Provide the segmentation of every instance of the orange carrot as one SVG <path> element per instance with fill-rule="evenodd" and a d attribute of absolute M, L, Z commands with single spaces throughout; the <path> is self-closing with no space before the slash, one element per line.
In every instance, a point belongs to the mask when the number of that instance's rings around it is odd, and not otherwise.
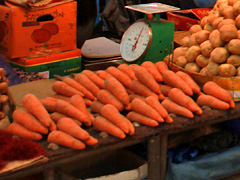
<path fill-rule="evenodd" d="M 74 79 L 69 77 L 65 77 L 63 80 L 64 82 L 73 87 L 79 91 L 82 92 L 83 96 L 91 100 L 95 100 L 95 99 L 94 95 L 81 84 L 79 83 Z"/>
<path fill-rule="evenodd" d="M 36 96 L 30 93 L 23 95 L 22 102 L 23 106 L 32 114 L 46 127 L 50 127 L 53 122 L 51 119 L 49 114 L 42 103 L 41 102 Z"/>
<path fill-rule="evenodd" d="M 101 116 L 98 116 L 94 119 L 93 124 L 93 125 L 97 130 L 108 133 L 109 134 L 118 138 L 123 139 L 126 137 L 125 133 L 118 127 L 111 122 L 105 118 Z"/>
<path fill-rule="evenodd" d="M 170 70 L 167 70 L 162 73 L 162 74 L 164 82 L 168 85 L 172 87 L 175 87 L 180 89 L 186 94 L 190 96 L 194 95 L 193 94 L 193 92 L 189 85 L 181 78 L 177 75 L 176 74 L 176 73 Z"/>
<path fill-rule="evenodd" d="M 83 74 L 87 75 L 87 77 L 91 80 L 101 89 L 105 88 L 104 87 L 104 80 L 101 78 L 94 72 L 90 70 L 83 70 L 82 73 L 85 73 Z"/>
<path fill-rule="evenodd" d="M 79 95 L 75 95 L 70 98 L 70 103 L 79 110 L 83 112 L 88 118 L 89 124 L 92 124 L 92 122 L 94 118 L 92 114 L 88 111 L 83 98 Z"/>
<path fill-rule="evenodd" d="M 16 122 L 11 123 L 8 127 L 8 131 L 11 133 L 23 138 L 26 138 L 31 140 L 35 140 L 37 141 L 42 139 L 42 138 L 41 134 L 40 134 L 36 132 L 34 132 L 28 129 Z"/>
<path fill-rule="evenodd" d="M 62 131 L 76 138 L 84 141 L 88 139 L 90 136 L 88 132 L 80 127 L 77 123 L 70 118 L 66 117 L 62 117 L 64 118 L 59 119 L 57 123 L 57 128 Z"/>
<path fill-rule="evenodd" d="M 165 96 L 168 96 L 169 93 L 172 88 L 171 86 L 165 85 L 160 85 L 160 89 L 161 93 Z"/>
<path fill-rule="evenodd" d="M 146 68 L 147 71 L 154 77 L 157 82 L 162 82 L 163 80 L 162 76 L 158 70 L 156 64 L 150 61 L 146 61 L 142 63 L 141 66 L 145 68 Z"/>
<path fill-rule="evenodd" d="M 92 103 L 94 101 L 92 101 L 88 99 L 84 98 L 84 101 L 87 107 L 89 107 Z"/>
<path fill-rule="evenodd" d="M 140 95 L 134 94 L 130 94 L 132 95 L 129 95 L 130 102 L 136 98 L 141 98 L 139 99 L 145 100 L 145 97 Z"/>
<path fill-rule="evenodd" d="M 30 130 L 34 132 L 43 133 L 41 134 L 46 134 L 48 133 L 48 129 L 41 124 L 34 116 L 24 109 L 17 109 L 13 112 L 12 116 L 13 120 L 19 124 Z"/>
<path fill-rule="evenodd" d="M 188 109 L 193 112 L 198 113 L 196 114 L 200 115 L 204 112 L 202 110 L 192 98 L 187 95 L 181 90 L 177 88 L 172 88 L 169 93 L 168 96 L 170 100 L 171 98 L 171 100 L 179 105 L 180 105 Z"/>
<path fill-rule="evenodd" d="M 122 103 L 113 95 L 107 90 L 103 89 L 102 89 L 98 92 L 97 96 L 97 100 L 104 104 L 111 104 L 115 106 L 119 111 L 122 111 L 123 109 L 124 108 Z"/>
<path fill-rule="evenodd" d="M 55 81 L 53 84 L 52 88 L 53 90 L 54 91 L 59 94 L 62 95 L 69 97 L 74 96 L 72 95 L 78 94 L 83 95 L 83 93 L 77 90 L 66 83 L 62 81 Z"/>
<path fill-rule="evenodd" d="M 118 80 L 120 81 L 118 82 L 121 82 L 125 87 L 129 88 L 132 80 L 131 79 L 130 77 L 123 72 L 117 68 L 113 66 L 111 66 L 107 68 L 106 71 L 108 72 Z"/>
<path fill-rule="evenodd" d="M 182 78 L 191 88 L 193 92 L 199 95 L 201 91 L 201 90 L 198 84 L 193 80 L 191 76 L 186 73 L 182 71 L 177 71 L 176 74 Z"/>
<path fill-rule="evenodd" d="M 93 101 L 90 107 L 91 111 L 96 112 L 94 113 L 99 113 L 100 115 L 101 112 L 101 108 L 105 105 L 98 101 Z"/>
<path fill-rule="evenodd" d="M 131 103 L 131 107 L 132 111 L 134 111 L 141 114 L 146 116 L 159 122 L 164 122 L 164 121 L 160 114 L 152 107 L 143 100 L 141 99 L 135 98 Z"/>
<path fill-rule="evenodd" d="M 108 104 L 104 105 L 101 109 L 101 115 L 107 119 L 122 130 L 125 133 L 129 133 L 129 125 L 127 121 L 129 121 L 126 117 L 119 113 L 119 112 L 114 106 L 110 104 Z"/>
<path fill-rule="evenodd" d="M 51 119 L 56 123 L 62 118 L 65 117 L 70 118 L 70 117 L 67 116 L 61 113 L 57 112 L 54 112 L 50 114 Z M 83 124 L 79 121 L 75 119 L 71 118 L 74 121 L 80 126 Z"/>
<path fill-rule="evenodd" d="M 113 77 L 109 77 L 111 78 L 107 78 L 104 82 L 105 84 L 105 88 L 110 92 L 121 102 L 125 105 L 128 105 L 129 103 L 129 96 L 127 92 L 125 87 L 115 78 Z"/>
<path fill-rule="evenodd" d="M 163 61 L 159 61 L 155 63 L 156 66 L 160 74 L 161 74 L 165 71 L 169 69 L 168 68 L 167 64 Z"/>
<path fill-rule="evenodd" d="M 169 117 L 167 116 L 169 116 L 167 111 L 162 105 L 157 98 L 153 96 L 150 96 L 145 98 L 146 103 L 156 110 L 161 116 L 162 117 L 165 119 Z"/>
<path fill-rule="evenodd" d="M 65 100 L 65 101 L 70 102 L 70 97 L 64 96 L 59 94 L 55 94 L 51 96 L 53 98 Z"/>
<path fill-rule="evenodd" d="M 206 94 L 211 95 L 223 101 L 228 102 L 231 108 L 235 108 L 235 104 L 230 93 L 225 89 L 219 86 L 219 85 L 212 81 L 210 81 L 206 82 L 203 86 L 203 90 Z"/>
<path fill-rule="evenodd" d="M 110 77 L 113 77 L 111 74 L 104 70 L 100 70 L 96 71 L 96 74 L 101 78 L 104 80 L 105 80 Z"/>
<path fill-rule="evenodd" d="M 158 97 L 157 94 L 156 94 L 146 86 L 139 81 L 137 80 L 132 80 L 130 88 L 134 93 L 135 91 L 135 94 L 146 97 L 148 96 L 152 96 L 150 95 Z"/>
<path fill-rule="evenodd" d="M 135 133 L 135 128 L 133 124 L 132 124 L 130 120 L 127 121 L 129 125 L 129 133 L 127 134 L 131 135 L 134 135 Z"/>
<path fill-rule="evenodd" d="M 83 73 L 79 73 L 74 75 L 74 79 L 78 82 L 88 90 L 96 97 L 97 94 L 100 89 L 97 85 L 84 74 Z"/>
<path fill-rule="evenodd" d="M 78 150 L 82 150 L 86 148 L 86 146 L 82 141 L 75 138 L 68 134 L 58 130 L 54 131 L 51 131 L 53 132 L 49 133 L 47 140 L 49 143 L 53 143 L 57 144 L 74 149 Z"/>
<path fill-rule="evenodd" d="M 166 99 L 161 102 L 161 103 L 163 106 L 168 112 L 169 113 L 173 113 L 177 115 L 179 115 L 190 118 L 194 118 L 194 116 L 192 112 L 186 108 L 175 103 L 169 99 Z"/>
<path fill-rule="evenodd" d="M 208 106 L 212 108 L 224 110 L 226 110 L 230 108 L 230 105 L 226 102 L 219 99 L 214 96 L 210 95 L 202 94 L 197 98 L 197 104 L 200 106 Z"/>
<path fill-rule="evenodd" d="M 128 113 L 127 116 L 128 119 L 134 122 L 137 122 L 144 125 L 152 127 L 155 127 L 159 125 L 159 123 L 153 119 L 152 119 L 148 117 L 133 111 L 132 111 Z"/>
<path fill-rule="evenodd" d="M 175 121 L 171 118 L 173 117 L 168 116 L 165 120 L 167 123 L 173 123 Z"/>
<path fill-rule="evenodd" d="M 86 141 L 85 139 L 85 143 L 88 145 L 92 146 L 98 144 L 98 139 L 97 139 L 92 136 L 90 136 Z"/>
<path fill-rule="evenodd" d="M 154 92 L 158 94 L 160 93 L 160 88 L 157 82 L 154 78 L 145 68 L 140 66 L 141 67 L 135 68 L 135 70 L 134 71 L 137 78 L 141 83 L 145 85 Z"/>
<path fill-rule="evenodd" d="M 140 65 L 136 64 L 130 64 L 129 66 L 134 72 L 135 74 L 135 70 L 140 67 L 142 67 Z"/>
<path fill-rule="evenodd" d="M 134 72 L 129 66 L 130 65 L 124 64 L 120 64 L 117 68 L 124 72 L 125 73 L 133 80 L 137 80 L 137 79 Z"/>
<path fill-rule="evenodd" d="M 48 112 L 55 112 L 56 110 L 56 103 L 57 99 L 53 97 L 47 97 L 45 98 L 40 100 L 40 101 Z"/>

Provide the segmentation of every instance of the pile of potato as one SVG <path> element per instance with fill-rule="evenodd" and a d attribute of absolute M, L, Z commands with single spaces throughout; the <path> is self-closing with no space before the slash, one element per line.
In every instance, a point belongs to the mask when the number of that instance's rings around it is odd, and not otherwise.
<path fill-rule="evenodd" d="M 192 25 L 189 30 L 191 35 L 183 37 L 181 46 L 174 49 L 172 56 L 172 62 L 178 66 L 182 67 L 187 71 L 198 73 L 207 76 L 221 76 L 225 77 L 240 76 L 240 0 L 217 0 L 217 1 L 213 8 L 208 15 L 202 18 L 199 24 Z"/>

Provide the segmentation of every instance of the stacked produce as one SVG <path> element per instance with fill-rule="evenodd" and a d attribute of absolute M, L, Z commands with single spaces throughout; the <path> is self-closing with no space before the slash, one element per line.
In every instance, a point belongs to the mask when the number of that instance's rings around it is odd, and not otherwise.
<path fill-rule="evenodd" d="M 172 62 L 178 66 L 188 71 L 201 74 L 205 76 L 211 76 L 234 77 L 240 75 L 240 7 L 240 1 L 236 0 L 218 0 L 213 8 L 209 13 L 209 14 L 201 19 L 200 24 L 193 25 L 190 29 L 190 35 L 183 38 L 182 42 L 182 46 L 178 47 L 173 51 Z"/>

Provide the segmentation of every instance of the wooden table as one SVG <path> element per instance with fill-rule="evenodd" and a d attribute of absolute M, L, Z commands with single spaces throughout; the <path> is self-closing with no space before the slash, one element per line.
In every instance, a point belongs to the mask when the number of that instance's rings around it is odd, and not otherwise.
<path fill-rule="evenodd" d="M 193 119 L 184 118 L 179 116 L 174 117 L 174 124 L 161 124 L 157 127 L 153 128 L 145 126 L 136 127 L 136 133 L 132 136 L 128 136 L 124 141 L 111 136 L 105 138 L 101 137 L 97 131 L 92 128 L 88 129 L 89 133 L 95 137 L 98 138 L 99 142 L 96 146 L 90 147 L 82 151 L 78 151 L 62 147 L 56 151 L 47 149 L 47 141 L 40 142 L 47 150 L 48 162 L 41 164 L 36 164 L 17 171 L 0 175 L 0 180 L 13 180 L 40 172 L 46 172 L 45 180 L 50 180 L 51 174 L 54 173 L 54 169 L 77 160 L 80 160 L 84 158 L 91 158 L 91 156 L 106 153 L 112 150 L 116 150 L 131 146 L 143 142 L 147 142 L 148 170 L 148 180 L 164 180 L 165 176 L 167 160 L 168 137 L 173 134 L 180 133 L 222 122 L 240 117 L 240 103 L 236 103 L 236 108 L 225 111 L 204 109 L 202 116 L 197 116 Z M 51 85 L 55 80 L 50 80 L 38 81 L 22 84 L 9 88 L 15 98 L 17 106 L 21 106 L 21 99 L 23 95 L 30 92 L 35 94 L 40 98 L 42 98 L 52 94 Z M 43 91 L 42 87 L 45 87 Z"/>

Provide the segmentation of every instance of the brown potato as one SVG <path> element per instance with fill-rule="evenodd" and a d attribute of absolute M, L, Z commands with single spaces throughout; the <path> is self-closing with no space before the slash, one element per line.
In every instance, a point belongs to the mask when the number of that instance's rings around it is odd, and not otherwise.
<path fill-rule="evenodd" d="M 208 24 L 212 25 L 215 19 L 219 17 L 219 12 L 217 11 L 210 11 L 209 15 L 207 16 L 207 20 Z"/>
<path fill-rule="evenodd" d="M 200 71 L 199 73 L 202 75 L 206 76 L 207 75 L 206 72 L 207 68 L 205 67 L 203 67 Z"/>
<path fill-rule="evenodd" d="M 229 77 L 235 76 L 235 75 L 237 71 L 235 67 L 231 64 L 221 64 L 219 67 L 219 74 L 220 76 Z"/>
<path fill-rule="evenodd" d="M 222 22 L 224 19 L 224 17 L 220 17 L 216 18 L 213 22 L 212 27 L 215 29 L 217 29 L 220 22 Z"/>
<path fill-rule="evenodd" d="M 186 63 L 187 65 L 187 60 L 185 56 L 180 56 L 176 59 L 175 64 L 181 67 L 185 67 Z"/>
<path fill-rule="evenodd" d="M 208 22 L 208 16 L 204 16 L 200 21 L 201 28 L 202 27 L 204 27 Z"/>
<path fill-rule="evenodd" d="M 187 63 L 184 68 L 186 71 L 198 73 L 200 71 L 200 67 L 195 63 L 193 62 L 189 62 L 191 63 Z"/>
<path fill-rule="evenodd" d="M 228 58 L 229 54 L 226 48 L 222 47 L 218 47 L 214 49 L 213 50 L 210 55 L 211 61 L 215 62 L 216 63 L 222 63 L 226 62 L 227 58 Z"/>
<path fill-rule="evenodd" d="M 196 40 L 196 33 L 192 34 L 191 34 L 189 42 L 190 46 L 197 45 L 198 45 L 197 41 Z"/>
<path fill-rule="evenodd" d="M 235 19 L 235 21 L 237 28 L 240 28 L 240 13 Z"/>
<path fill-rule="evenodd" d="M 206 30 L 202 30 L 197 32 L 196 33 L 195 38 L 197 43 L 200 44 L 205 41 L 208 40 L 210 32 Z"/>
<path fill-rule="evenodd" d="M 209 57 L 211 52 L 212 52 L 213 48 L 214 49 L 211 42 L 209 41 L 211 40 L 208 40 L 204 41 L 204 42 L 200 44 L 201 54 L 204 56 Z"/>
<path fill-rule="evenodd" d="M 196 60 L 196 64 L 200 67 L 202 68 L 208 65 L 209 61 L 209 58 L 204 56 L 200 54 L 200 55 L 197 56 Z"/>
<path fill-rule="evenodd" d="M 231 64 L 236 67 L 240 66 L 240 55 L 230 55 L 227 60 L 226 63 Z"/>
<path fill-rule="evenodd" d="M 231 6 L 232 6 L 239 0 L 228 0 L 228 4 Z"/>
<path fill-rule="evenodd" d="M 240 76 L 240 67 L 238 67 L 237 70 L 236 76 Z"/>
<path fill-rule="evenodd" d="M 210 61 L 206 67 L 206 72 L 205 70 L 206 75 L 212 77 L 210 76 L 214 76 L 218 75 L 219 69 L 219 65 L 217 63 Z"/>
<path fill-rule="evenodd" d="M 182 46 L 175 48 L 173 51 L 173 57 L 172 55 L 173 59 L 174 64 L 176 60 L 179 56 L 185 56 L 186 53 L 188 49 L 187 47 L 180 47 Z"/>
<path fill-rule="evenodd" d="M 239 13 L 240 15 L 240 1 L 238 1 L 234 3 L 233 8 L 233 12 L 236 17 Z"/>
<path fill-rule="evenodd" d="M 203 29 L 204 30 L 209 31 L 210 32 L 214 30 L 213 26 L 209 24 L 206 24 Z"/>
<path fill-rule="evenodd" d="M 190 45 L 190 36 L 187 36 L 183 37 L 183 38 L 181 42 L 181 45 L 185 47 L 189 47 Z"/>
<path fill-rule="evenodd" d="M 233 54 L 240 55 L 240 39 L 232 39 L 232 41 L 231 39 L 227 45 L 228 51 Z"/>
<path fill-rule="evenodd" d="M 200 53 L 201 51 L 199 46 L 196 45 L 194 46 L 189 47 L 187 51 L 186 52 L 185 56 L 188 62 L 194 62 L 196 58 Z"/>
<path fill-rule="evenodd" d="M 238 35 L 236 26 L 231 24 L 226 24 L 228 25 L 224 25 L 219 29 L 220 35 L 221 40 L 228 42 L 229 41 L 232 39 L 238 38 L 237 37 Z"/>
<path fill-rule="evenodd" d="M 240 30 L 237 31 L 238 37 L 239 40 L 240 38 Z"/>
<path fill-rule="evenodd" d="M 213 47 L 214 48 L 223 46 L 225 43 L 223 40 L 221 40 L 220 34 L 219 30 L 216 29 L 212 31 L 209 36 L 209 40 L 211 43 Z"/>
<path fill-rule="evenodd" d="M 235 20 L 231 19 L 224 19 L 219 23 L 217 28 L 219 29 L 224 25 L 230 24 L 235 25 Z"/>
<path fill-rule="evenodd" d="M 225 9 L 224 7 L 221 14 L 224 16 L 225 19 L 234 19 L 233 7 L 231 6 L 225 6 Z"/>
<path fill-rule="evenodd" d="M 197 32 L 202 30 L 202 29 L 201 25 L 197 24 L 195 24 L 191 26 L 189 30 L 191 34 L 193 34 Z"/>

